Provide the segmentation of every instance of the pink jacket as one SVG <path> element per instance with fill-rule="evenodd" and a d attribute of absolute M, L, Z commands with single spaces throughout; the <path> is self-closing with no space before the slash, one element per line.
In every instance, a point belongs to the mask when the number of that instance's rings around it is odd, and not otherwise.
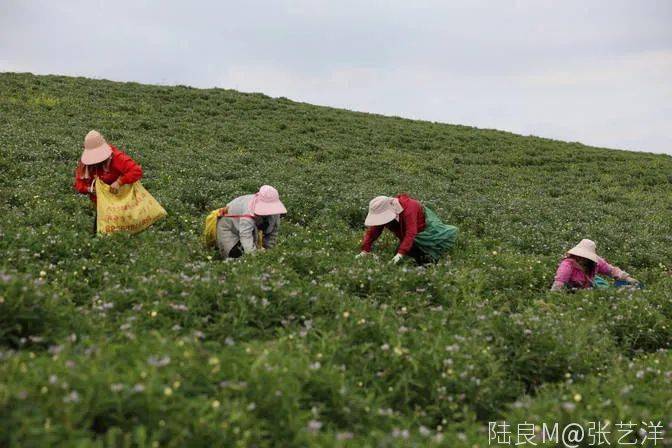
<path fill-rule="evenodd" d="M 554 291 L 562 289 L 565 285 L 571 288 L 579 288 L 583 289 L 592 287 L 593 280 L 596 274 L 600 274 L 619 279 L 626 279 L 629 275 L 617 267 L 611 265 L 603 259 L 599 257 L 595 272 L 587 275 L 581 268 L 579 264 L 574 259 L 567 257 L 561 261 L 557 269 L 552 289 Z"/>

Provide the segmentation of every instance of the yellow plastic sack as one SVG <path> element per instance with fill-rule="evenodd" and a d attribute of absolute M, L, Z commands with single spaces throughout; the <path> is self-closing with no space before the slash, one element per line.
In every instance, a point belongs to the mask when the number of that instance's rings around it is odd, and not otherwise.
<path fill-rule="evenodd" d="M 220 215 L 221 211 L 227 209 L 225 208 L 216 209 L 210 212 L 205 219 L 203 235 L 203 241 L 206 247 L 210 247 L 215 245 L 216 241 L 216 230 L 218 218 Z M 223 212 L 226 213 L 226 211 Z"/>
<path fill-rule="evenodd" d="M 227 207 L 212 210 L 206 217 L 204 223 L 204 228 L 202 238 L 206 247 L 211 247 L 216 244 L 217 234 L 216 236 L 217 228 L 217 222 L 219 217 L 227 213 Z M 260 229 L 258 232 L 258 237 L 256 243 L 258 248 L 263 248 L 263 233 Z"/>
<path fill-rule="evenodd" d="M 98 178 L 96 182 L 97 208 L 97 233 L 108 234 L 117 232 L 138 233 L 167 215 L 166 211 L 142 185 L 139 181 L 132 184 L 122 185 L 116 194 L 110 192 L 110 187 Z"/>

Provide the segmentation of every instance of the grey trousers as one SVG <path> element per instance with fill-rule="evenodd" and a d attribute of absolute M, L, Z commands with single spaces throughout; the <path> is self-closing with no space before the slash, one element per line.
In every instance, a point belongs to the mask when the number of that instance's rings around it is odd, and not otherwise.
<path fill-rule="evenodd" d="M 216 229 L 217 247 L 222 258 L 239 258 L 243 253 L 238 230 L 233 224 L 232 219 L 223 218 L 219 218 Z"/>

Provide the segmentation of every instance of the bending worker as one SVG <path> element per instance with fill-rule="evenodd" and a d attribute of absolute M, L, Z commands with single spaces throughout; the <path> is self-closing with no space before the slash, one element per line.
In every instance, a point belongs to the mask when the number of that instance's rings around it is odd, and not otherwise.
<path fill-rule="evenodd" d="M 371 252 L 373 243 L 379 238 L 385 228 L 393 232 L 400 241 L 392 262 L 396 264 L 405 256 L 411 257 L 419 264 L 424 264 L 436 261 L 453 246 L 456 240 L 458 231 L 456 227 L 444 224 L 432 210 L 404 193 L 395 197 L 379 196 L 370 201 L 368 214 L 364 223 L 368 228 L 365 234 L 360 253 L 357 257 L 363 256 Z"/>
<path fill-rule="evenodd" d="M 278 191 L 271 186 L 263 185 L 257 193 L 238 197 L 227 204 L 217 222 L 216 231 L 216 243 L 222 258 L 237 258 L 245 254 L 252 253 L 257 250 L 256 243 L 259 230 L 263 233 L 262 248 L 267 249 L 273 247 L 276 243 L 280 222 L 280 215 L 288 213 L 280 199 Z"/>
<path fill-rule="evenodd" d="M 597 254 L 595 241 L 587 239 L 583 239 L 574 247 L 569 250 L 559 264 L 554 280 L 551 291 L 560 291 L 566 288 L 571 290 L 580 289 L 589 289 L 600 285 L 596 285 L 599 274 L 623 281 L 630 285 L 639 285 L 638 281 L 626 272 L 615 266 L 611 265 Z"/>

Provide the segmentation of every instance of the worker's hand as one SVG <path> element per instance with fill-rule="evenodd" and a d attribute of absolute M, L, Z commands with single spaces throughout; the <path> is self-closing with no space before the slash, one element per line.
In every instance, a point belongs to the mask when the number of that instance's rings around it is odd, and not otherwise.
<path fill-rule="evenodd" d="M 361 258 L 369 255 L 369 252 L 363 251 L 362 251 L 354 257 L 356 258 L 354 259 L 359 259 Z"/>
<path fill-rule="evenodd" d="M 624 279 L 628 284 L 633 285 L 638 285 L 640 282 L 636 279 L 633 277 L 629 276 Z"/>
<path fill-rule="evenodd" d="M 554 282 L 550 290 L 552 292 L 560 292 L 564 289 L 564 285 L 562 282 L 554 281 Z"/>
<path fill-rule="evenodd" d="M 118 193 L 119 189 L 121 185 L 119 181 L 119 179 L 117 179 L 114 183 L 110 185 L 110 192 L 114 193 L 114 194 Z"/>
<path fill-rule="evenodd" d="M 398 253 L 393 257 L 393 258 L 391 262 L 393 264 L 397 264 L 403 257 L 403 255 Z"/>

